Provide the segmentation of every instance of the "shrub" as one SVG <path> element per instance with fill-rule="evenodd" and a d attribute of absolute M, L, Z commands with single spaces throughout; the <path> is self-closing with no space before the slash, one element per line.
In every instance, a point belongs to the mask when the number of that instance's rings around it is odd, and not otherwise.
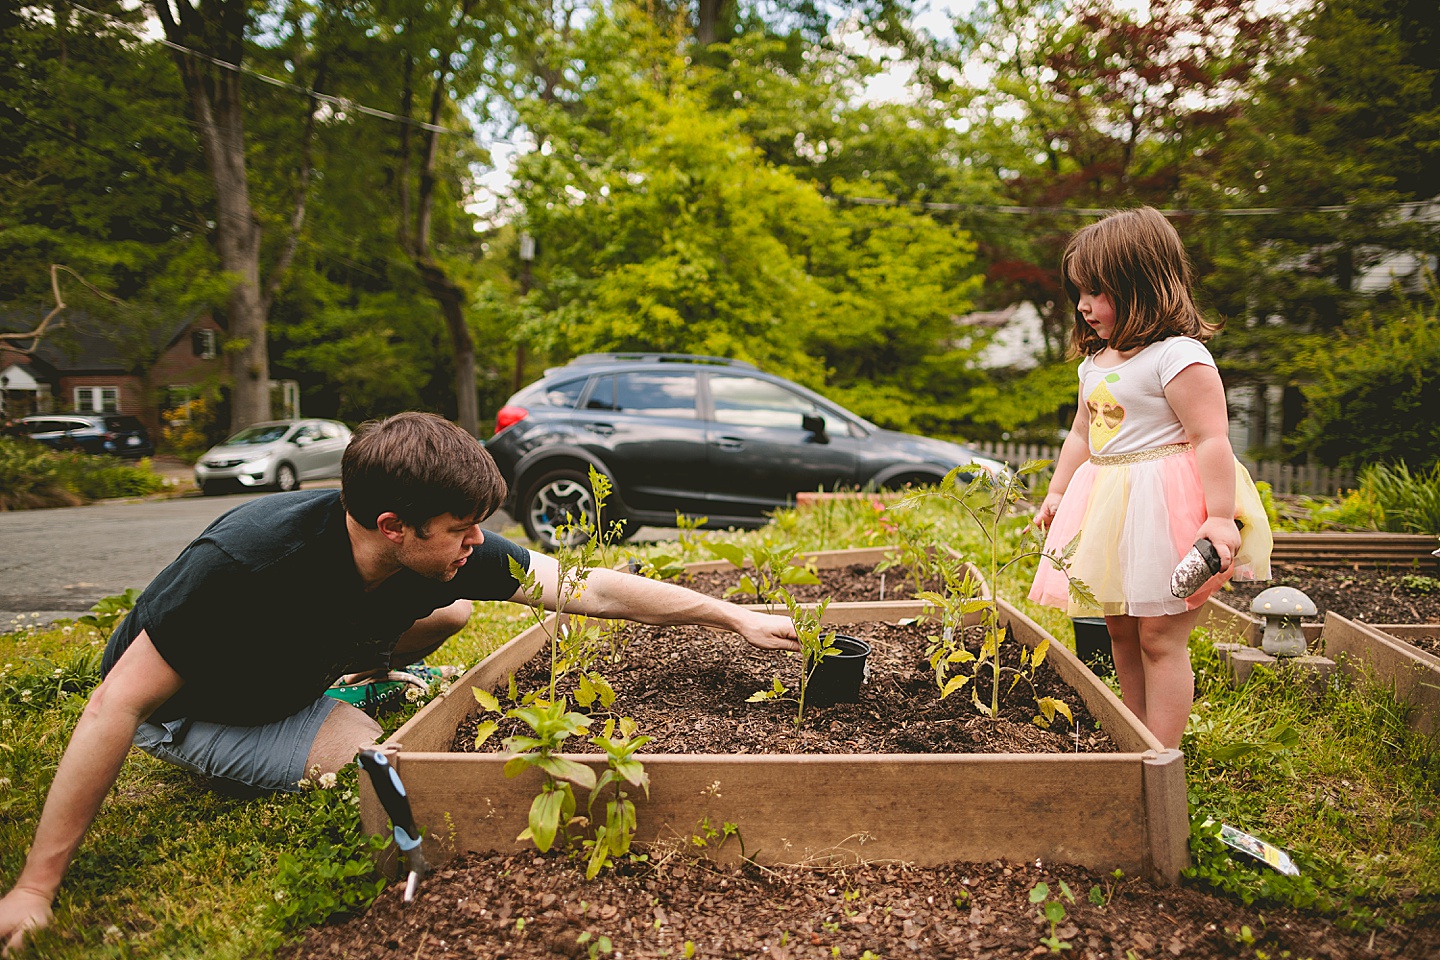
<path fill-rule="evenodd" d="M 146 459 L 134 465 L 121 463 L 113 458 L 73 452 L 60 453 L 25 439 L 0 437 L 0 510 L 7 510 L 76 505 L 90 500 L 143 495 L 164 490 L 164 478 L 155 473 Z"/>
<path fill-rule="evenodd" d="M 1363 469 L 1359 479 L 1360 489 L 1378 503 L 1383 513 L 1384 529 L 1394 532 L 1409 532 L 1427 534 L 1440 534 L 1440 461 L 1429 470 L 1412 473 L 1403 461 L 1393 465 L 1373 464 Z"/>
<path fill-rule="evenodd" d="M 0 437 L 0 510 L 8 510 L 71 505 L 81 502 L 81 498 L 64 484 L 57 458 L 40 444 L 25 439 Z"/>

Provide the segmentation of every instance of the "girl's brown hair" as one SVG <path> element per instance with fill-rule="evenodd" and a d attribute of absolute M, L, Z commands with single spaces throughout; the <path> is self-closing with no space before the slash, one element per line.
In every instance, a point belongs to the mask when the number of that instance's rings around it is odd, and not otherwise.
<path fill-rule="evenodd" d="M 1174 336 L 1187 336 L 1206 341 L 1221 325 L 1205 321 L 1191 298 L 1192 269 L 1177 231 L 1162 214 L 1149 206 L 1115 213 L 1076 232 L 1065 249 L 1061 267 L 1063 285 L 1075 309 L 1070 349 L 1077 355 L 1094 355 L 1108 344 L 1085 321 L 1078 308 L 1081 291 L 1106 294 L 1115 306 L 1116 321 L 1108 345 L 1123 352 Z"/>

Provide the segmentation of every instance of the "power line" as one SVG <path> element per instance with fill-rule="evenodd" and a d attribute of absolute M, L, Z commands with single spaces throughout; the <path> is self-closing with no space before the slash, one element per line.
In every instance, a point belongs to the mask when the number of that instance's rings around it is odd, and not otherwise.
<path fill-rule="evenodd" d="M 351 111 L 386 120 L 409 124 L 430 132 L 469 136 L 469 132 L 440 126 L 364 105 L 349 99 L 328 94 L 261 73 L 251 68 L 221 60 L 199 51 L 171 41 L 166 37 L 148 38 L 166 47 L 207 62 L 217 67 L 251 77 L 273 86 L 295 92 L 328 104 L 344 111 Z M 73 8 L 133 31 L 134 25 L 119 19 L 72 2 Z"/>
<path fill-rule="evenodd" d="M 1115 208 L 1086 208 L 1055 206 L 1032 206 L 895 200 L 890 198 L 831 196 L 836 201 L 859 205 L 904 207 L 928 210 L 1019 215 L 1059 214 L 1064 215 L 1102 217 L 1113 213 Z M 1281 207 L 1229 208 L 1167 208 L 1157 211 L 1168 217 L 1199 216 L 1227 217 L 1248 216 L 1289 215 L 1308 213 L 1329 214 L 1345 213 L 1357 210 L 1377 211 L 1382 210 L 1402 210 L 1412 214 L 1436 202 L 1435 200 L 1398 202 L 1390 204 L 1348 204 Z"/>

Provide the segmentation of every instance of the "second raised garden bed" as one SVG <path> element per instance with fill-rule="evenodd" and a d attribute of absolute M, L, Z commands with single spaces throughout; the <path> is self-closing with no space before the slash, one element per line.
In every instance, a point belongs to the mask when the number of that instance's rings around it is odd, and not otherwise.
<path fill-rule="evenodd" d="M 735 824 L 751 857 L 771 863 L 892 860 L 928 865 L 957 860 L 1035 860 L 1066 862 L 1174 883 L 1187 861 L 1188 823 L 1183 756 L 1164 748 L 1069 651 L 1052 639 L 1047 663 L 1115 743 L 1114 752 L 1043 754 L 641 754 L 651 784 L 649 797 L 637 796 L 638 842 L 668 841 L 693 837 L 702 822 Z M 437 861 L 467 851 L 518 851 L 530 803 L 540 786 L 538 774 L 506 779 L 502 754 L 450 752 L 458 730 L 474 720 L 474 689 L 499 690 L 548 644 L 548 630 L 538 626 L 523 632 L 463 676 L 388 739 L 418 822 L 428 828 L 427 849 Z M 919 603 L 851 604 L 831 604 L 825 619 L 834 624 L 897 619 L 921 613 Z M 1018 641 L 1034 649 L 1049 634 L 1003 600 L 998 605 Z M 370 832 L 386 832 L 385 814 L 367 784 L 362 783 L 362 820 Z M 599 769 L 601 760 L 587 753 L 566 756 Z M 738 843 L 721 849 L 722 859 L 741 856 Z"/>

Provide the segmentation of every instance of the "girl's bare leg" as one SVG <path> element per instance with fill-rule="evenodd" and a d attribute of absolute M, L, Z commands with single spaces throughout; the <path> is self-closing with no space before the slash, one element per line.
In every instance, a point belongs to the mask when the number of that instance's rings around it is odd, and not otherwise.
<path fill-rule="evenodd" d="M 1127 616 L 1106 616 L 1106 622 L 1111 641 L 1113 661 L 1125 704 L 1143 724 L 1147 722 L 1147 705 L 1145 671 L 1142 657 L 1138 618 Z"/>
<path fill-rule="evenodd" d="M 1139 618 L 1139 643 L 1144 670 L 1147 711 L 1144 719 L 1148 729 L 1168 748 L 1178 748 L 1191 711 L 1194 695 L 1194 677 L 1188 653 L 1188 639 L 1200 614 L 1197 609 L 1170 616 Z"/>

